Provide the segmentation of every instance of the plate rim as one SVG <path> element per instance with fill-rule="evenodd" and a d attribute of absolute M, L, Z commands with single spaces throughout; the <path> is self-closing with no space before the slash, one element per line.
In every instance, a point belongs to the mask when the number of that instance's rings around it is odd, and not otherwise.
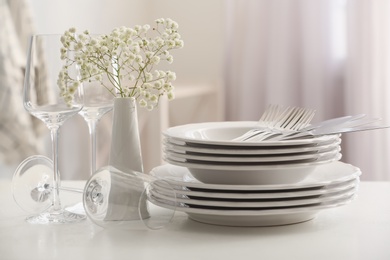
<path fill-rule="evenodd" d="M 332 149 L 324 152 L 314 153 L 305 153 L 289 154 L 285 154 L 281 156 L 270 156 L 266 157 L 262 156 L 255 156 L 247 157 L 243 156 L 239 157 L 229 156 L 210 156 L 180 153 L 170 150 L 163 150 L 163 153 L 167 156 L 177 161 L 181 159 L 188 160 L 186 159 L 197 161 L 214 162 L 218 162 L 222 163 L 227 162 L 238 162 L 246 163 L 244 162 L 253 163 L 255 162 L 260 163 L 285 162 L 290 162 L 295 163 L 296 161 L 311 160 L 315 161 L 320 159 L 325 156 L 335 155 L 341 151 L 341 147 L 337 146 Z"/>
<path fill-rule="evenodd" d="M 256 146 L 250 146 L 251 150 L 244 147 L 234 146 L 234 148 L 227 148 L 223 146 L 215 147 L 208 147 L 206 146 L 202 147 L 190 146 L 186 144 L 187 142 L 182 143 L 174 142 L 164 139 L 163 144 L 164 147 L 168 147 L 172 149 L 177 149 L 178 151 L 214 154 L 235 154 L 239 153 L 245 155 L 256 155 L 273 154 L 277 155 L 279 154 L 313 152 L 317 152 L 335 146 L 335 147 L 340 146 L 341 142 L 342 142 L 340 137 L 338 137 L 333 140 L 334 141 L 329 143 L 328 141 L 323 144 L 319 143 L 318 145 L 312 146 L 295 147 L 291 148 L 286 148 L 286 146 L 273 147 L 276 149 L 266 149 L 270 146 L 255 147 L 258 149 L 252 149 Z"/>
<path fill-rule="evenodd" d="M 165 196 L 161 194 L 155 193 L 156 197 L 168 201 L 172 203 L 182 203 L 188 205 L 193 205 L 209 207 L 246 208 L 268 208 L 272 207 L 277 208 L 289 207 L 302 206 L 316 204 L 321 203 L 325 203 L 349 197 L 356 193 L 359 183 L 357 181 L 354 185 L 343 190 L 335 192 L 328 194 L 324 194 L 317 198 L 297 199 L 286 198 L 292 200 L 283 200 L 284 198 L 277 198 L 281 201 L 269 201 L 265 202 L 251 201 L 242 202 L 228 201 L 202 200 L 193 199 L 189 198 L 188 199 L 178 198 L 170 198 Z"/>
<path fill-rule="evenodd" d="M 187 177 L 187 181 L 179 180 L 174 180 L 166 178 L 164 180 L 173 185 L 183 186 L 187 187 L 207 189 L 216 190 L 252 190 L 280 190 L 295 189 L 312 188 L 335 184 L 352 179 L 358 177 L 362 174 L 361 170 L 357 167 L 351 164 L 346 163 L 339 161 L 335 161 L 329 164 L 319 165 L 317 168 L 311 175 L 315 174 L 316 171 L 320 170 L 325 167 L 330 167 L 339 164 L 339 167 L 343 166 L 350 167 L 351 172 L 350 174 L 341 176 L 334 180 L 325 180 L 315 183 L 311 183 L 307 178 L 303 181 L 292 184 L 272 185 L 239 185 L 217 184 L 206 184 L 199 181 L 194 178 L 186 167 L 179 166 L 170 164 L 164 164 L 153 168 L 150 172 L 151 175 L 158 178 L 159 177 L 155 175 L 155 171 L 160 170 L 168 170 L 165 168 L 175 168 L 180 170 L 185 171 L 183 177 Z"/>
<path fill-rule="evenodd" d="M 318 205 L 306 205 L 295 207 L 291 207 L 279 209 L 266 210 L 268 209 L 260 210 L 229 210 L 209 209 L 195 208 L 183 207 L 177 206 L 175 210 L 187 213 L 214 215 L 225 216 L 262 216 L 275 214 L 291 214 L 301 212 L 319 211 L 324 209 L 338 207 L 346 204 L 352 201 L 356 196 L 356 192 L 351 195 L 344 198 L 331 201 Z M 159 202 L 160 206 L 165 207 L 171 207 L 173 206 Z"/>
<path fill-rule="evenodd" d="M 187 187 L 179 186 L 174 186 L 173 188 L 176 193 L 185 196 L 191 196 L 208 198 L 213 199 L 256 199 L 279 198 L 286 198 L 314 196 L 322 195 L 335 192 L 344 190 L 349 188 L 357 184 L 355 183 L 359 181 L 359 177 L 357 177 L 337 184 L 333 184 L 324 186 L 318 189 L 303 190 L 295 191 L 289 191 L 281 190 L 281 192 L 277 192 L 267 193 L 266 191 L 248 192 L 243 190 L 238 193 L 237 192 L 233 193 L 227 190 L 212 190 L 212 192 L 203 191 L 195 191 L 191 190 Z"/>
<path fill-rule="evenodd" d="M 187 133 L 191 130 L 205 128 L 216 128 L 219 124 L 219 128 L 224 125 L 229 125 L 232 127 L 243 127 L 256 128 L 257 121 L 223 121 L 219 122 L 208 122 L 187 124 L 171 127 L 161 132 L 163 135 L 168 137 L 172 137 L 185 142 L 189 142 L 201 144 L 209 144 L 225 146 L 227 145 L 232 146 L 277 146 L 300 145 L 304 145 L 313 144 L 340 136 L 339 134 L 329 135 L 325 135 L 317 137 L 301 139 L 294 139 L 278 141 L 268 141 L 254 142 L 232 141 L 213 140 L 209 140 L 197 139 L 183 136 L 182 137 L 183 133 Z"/>
<path fill-rule="evenodd" d="M 327 164 L 341 159 L 342 155 L 339 151 L 334 156 L 330 158 L 326 158 L 312 162 L 289 163 L 287 164 L 262 165 L 261 164 L 257 165 L 220 165 L 199 163 L 189 162 L 179 162 L 165 156 L 162 157 L 168 163 L 188 168 L 202 170 L 227 171 L 253 171 L 274 170 L 295 169 L 304 168 L 315 167 L 319 166 L 323 164 Z"/>

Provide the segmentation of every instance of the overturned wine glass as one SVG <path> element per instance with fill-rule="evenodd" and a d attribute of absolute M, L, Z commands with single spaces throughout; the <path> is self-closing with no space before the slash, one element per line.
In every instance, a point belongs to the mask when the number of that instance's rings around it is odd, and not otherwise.
<path fill-rule="evenodd" d="M 165 180 L 156 178 L 146 174 L 134 171 L 130 172 L 123 172 L 111 166 L 106 166 L 96 171 L 96 173 L 87 180 L 84 189 L 61 187 L 59 189 L 65 191 L 76 193 L 82 193 L 83 197 L 83 206 L 86 214 L 93 223 L 104 228 L 137 229 L 142 229 L 146 228 L 154 230 L 163 228 L 169 224 L 172 220 L 176 209 L 176 193 L 172 186 Z M 49 158 L 39 155 L 35 155 L 24 160 L 18 167 L 15 172 L 12 183 L 12 189 L 15 202 L 24 210 L 32 214 L 36 214 L 44 211 L 51 207 L 52 203 L 53 190 L 52 169 L 52 162 Z"/>

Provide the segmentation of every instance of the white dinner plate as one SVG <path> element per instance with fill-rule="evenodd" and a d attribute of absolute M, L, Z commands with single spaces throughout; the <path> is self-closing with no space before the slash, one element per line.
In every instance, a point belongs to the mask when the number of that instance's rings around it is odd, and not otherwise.
<path fill-rule="evenodd" d="M 256 146 L 260 147 L 265 146 L 280 146 L 303 145 L 315 145 L 321 142 L 334 139 L 340 135 L 327 135 L 318 137 L 278 141 L 271 141 L 251 142 L 231 141 L 234 139 L 253 129 L 257 129 L 257 121 L 227 121 L 225 122 L 213 122 L 189 124 L 172 127 L 163 132 L 163 135 L 177 139 L 179 141 L 210 145 L 235 146 Z"/>
<path fill-rule="evenodd" d="M 309 161 L 310 162 L 306 161 L 294 163 L 286 161 L 287 162 L 254 163 L 224 162 L 187 160 L 173 157 L 166 155 L 162 158 L 169 163 L 184 167 L 196 169 L 207 170 L 209 175 L 209 170 L 224 171 L 226 178 L 226 173 L 230 171 L 238 171 L 242 172 L 249 171 L 257 171 L 288 170 L 292 170 L 295 168 L 303 168 L 315 166 L 331 162 L 335 160 L 339 160 L 341 158 L 341 154 L 337 151 L 332 153 L 328 156 L 321 157 L 320 159 L 313 162 Z"/>
<path fill-rule="evenodd" d="M 194 153 L 216 155 L 278 155 L 283 154 L 306 153 L 317 153 L 331 149 L 339 146 L 342 140 L 338 137 L 329 141 L 319 144 L 315 146 L 280 146 L 270 147 L 266 146 L 262 147 L 251 147 L 231 146 L 233 147 L 225 146 L 211 146 L 205 147 L 191 144 L 187 144 L 182 142 L 176 142 L 172 139 L 166 138 L 164 139 L 163 144 L 166 149 L 174 151 L 178 153 Z"/>
<path fill-rule="evenodd" d="M 338 207 L 346 204 L 352 201 L 357 193 L 355 193 L 349 197 L 323 203 L 307 206 L 290 207 L 279 209 L 245 210 L 223 209 L 203 208 L 189 207 L 184 204 L 175 208 L 178 211 L 186 212 L 190 218 L 196 221 L 209 224 L 231 226 L 272 226 L 292 224 L 303 222 L 313 219 L 319 211 L 330 208 Z M 158 201 L 154 201 L 157 205 L 168 208 L 172 208 L 168 202 Z"/>
<path fill-rule="evenodd" d="M 213 199 L 206 199 L 196 198 L 184 196 L 180 196 L 172 197 L 156 190 L 153 191 L 153 195 L 156 198 L 168 201 L 172 203 L 183 203 L 191 207 L 192 206 L 210 207 L 219 208 L 229 208 L 250 210 L 251 209 L 274 208 L 280 208 L 297 206 L 310 205 L 332 201 L 349 197 L 355 193 L 358 183 L 359 182 L 355 182 L 355 184 L 351 187 L 345 190 L 339 191 L 334 193 L 326 194 L 319 196 L 295 198 L 279 198 L 257 199 L 244 200 L 220 199 L 221 200 Z"/>
<path fill-rule="evenodd" d="M 163 151 L 165 155 L 173 160 L 178 161 L 185 162 L 189 161 L 198 162 L 208 162 L 213 163 L 213 162 L 233 164 L 234 163 L 275 163 L 286 162 L 295 163 L 313 161 L 319 160 L 324 157 L 333 156 L 341 150 L 340 146 L 337 146 L 329 150 L 321 152 L 308 154 L 304 153 L 290 154 L 285 154 L 277 156 L 273 155 L 253 156 L 240 156 L 236 155 L 226 156 L 228 155 L 211 156 L 208 154 L 181 153 L 180 153 L 167 149 Z"/>
<path fill-rule="evenodd" d="M 238 185 L 261 184 L 265 185 L 284 184 L 290 184 L 298 182 L 305 178 L 315 170 L 317 166 L 330 163 L 341 158 L 341 153 L 336 154 L 313 162 L 305 162 L 295 163 L 285 162 L 265 164 L 248 164 L 248 163 L 241 165 L 237 163 L 233 163 L 229 165 L 227 163 L 195 162 L 191 161 L 181 162 L 165 156 L 164 159 L 168 163 L 180 166 L 187 167 L 188 169 L 194 177 L 204 183 L 215 184 L 234 184 Z"/>
<path fill-rule="evenodd" d="M 222 190 L 201 189 L 197 188 L 190 188 L 178 185 L 170 185 L 175 191 L 177 198 L 192 198 L 197 199 L 199 198 L 212 200 L 216 199 L 235 200 L 268 199 L 289 198 L 312 197 L 316 197 L 337 192 L 344 191 L 353 187 L 354 187 L 359 180 L 359 177 L 343 182 L 336 184 L 327 185 L 320 187 L 306 189 L 284 190 L 270 190 L 250 191 L 244 190 L 240 191 Z"/>
<path fill-rule="evenodd" d="M 170 164 L 166 164 L 158 166 L 152 169 L 150 173 L 154 177 L 163 179 L 174 186 L 179 186 L 191 188 L 225 191 L 280 191 L 302 189 L 308 189 L 330 185 L 335 185 L 359 177 L 361 173 L 360 169 L 350 164 L 347 164 L 340 161 L 336 161 L 331 163 L 318 166 L 308 177 L 301 181 L 296 183 L 290 184 L 260 185 L 232 185 L 210 184 L 206 184 L 199 181 L 193 177 L 187 168 Z"/>

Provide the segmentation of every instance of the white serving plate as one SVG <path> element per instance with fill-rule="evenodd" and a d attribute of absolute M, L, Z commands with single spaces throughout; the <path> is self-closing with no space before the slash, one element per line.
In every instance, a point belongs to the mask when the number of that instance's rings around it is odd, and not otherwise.
<path fill-rule="evenodd" d="M 256 146 L 260 147 L 265 146 L 280 146 L 303 145 L 315 145 L 321 142 L 334 139 L 340 135 L 328 135 L 319 137 L 290 140 L 280 141 L 272 141 L 250 142 L 232 141 L 233 139 L 242 135 L 248 131 L 257 128 L 257 121 L 228 121 L 226 122 L 213 122 L 189 124 L 172 127 L 163 132 L 165 136 L 177 139 L 179 141 L 210 145 L 235 146 Z"/>
<path fill-rule="evenodd" d="M 316 204 L 318 205 L 309 206 L 291 207 L 279 209 L 247 210 L 225 210 L 209 208 L 193 208 L 189 207 L 184 204 L 176 207 L 176 211 L 181 211 L 187 213 L 190 218 L 196 221 L 208 224 L 230 226 L 272 226 L 294 224 L 310 220 L 314 218 L 319 211 L 330 208 L 338 207 L 346 204 L 352 201 L 357 193 L 349 197 L 337 200 Z M 159 202 L 153 202 L 160 206 L 168 208 L 173 208 L 168 202 L 157 201 Z"/>
<path fill-rule="evenodd" d="M 342 140 L 338 137 L 328 141 L 324 142 L 314 146 L 279 146 L 271 147 L 265 146 L 261 147 L 249 146 L 251 147 L 231 146 L 200 146 L 196 145 L 188 144 L 184 142 L 178 142 L 171 138 L 165 138 L 163 142 L 164 147 L 169 150 L 179 153 L 186 153 L 190 152 L 194 153 L 214 155 L 271 155 L 291 154 L 298 153 L 317 153 L 325 151 L 339 146 Z"/>
<path fill-rule="evenodd" d="M 211 156 L 207 154 L 194 154 L 180 153 L 167 149 L 163 151 L 165 155 L 173 160 L 185 162 L 189 160 L 196 162 L 200 162 L 200 161 L 213 163 L 214 162 L 224 163 L 225 162 L 230 164 L 233 163 L 270 163 L 272 162 L 277 163 L 281 162 L 298 163 L 304 161 L 314 161 L 319 160 L 324 157 L 328 157 L 336 154 L 341 151 L 340 146 L 336 146 L 330 150 L 325 151 L 316 153 L 304 154 L 300 153 L 294 154 L 285 154 L 274 156 L 276 155 L 250 156 L 247 155 L 243 156 L 239 156 L 235 155 L 229 156 L 225 155 Z"/>
<path fill-rule="evenodd" d="M 169 163 L 179 166 L 187 167 L 193 177 L 204 183 L 215 184 L 255 185 L 258 184 L 268 185 L 283 184 L 290 184 L 298 182 L 305 178 L 316 169 L 316 167 L 322 164 L 327 164 L 341 159 L 341 154 L 337 153 L 329 158 L 325 157 L 314 162 L 293 163 L 280 163 L 267 165 L 263 164 L 259 165 L 247 165 L 231 164 L 231 165 L 212 163 L 205 163 L 185 162 L 177 161 L 169 157 L 164 157 L 164 160 Z"/>
<path fill-rule="evenodd" d="M 243 200 L 258 199 L 266 199 L 273 198 L 271 199 L 287 198 L 314 197 L 333 193 L 347 190 L 355 186 L 359 180 L 359 176 L 350 180 L 333 185 L 328 185 L 311 189 L 282 190 L 260 191 L 248 191 L 244 190 L 240 191 L 216 190 L 193 188 L 183 187 L 184 186 L 170 185 L 175 191 L 176 197 L 181 198 L 186 198 L 186 197 L 207 199 L 212 200 L 218 199 L 222 199 L 229 200 L 227 199 L 235 200 L 239 199 Z"/>
<path fill-rule="evenodd" d="M 219 207 L 250 210 L 250 209 L 273 208 L 280 208 L 297 206 L 310 205 L 332 201 L 349 197 L 355 193 L 358 183 L 357 181 L 354 185 L 346 190 L 339 191 L 334 193 L 326 194 L 319 196 L 312 197 L 292 198 L 276 198 L 248 200 L 228 200 L 202 199 L 198 199 L 190 198 L 185 196 L 181 196 L 171 197 L 166 195 L 162 192 L 154 191 L 153 194 L 156 198 L 168 201 L 172 203 L 184 203 L 185 205 L 192 206 L 192 205 L 206 207 L 212 207 L 219 208 Z"/>
<path fill-rule="evenodd" d="M 296 183 L 288 184 L 260 185 L 243 185 L 209 184 L 203 183 L 194 178 L 187 168 L 170 164 L 166 164 L 158 166 L 152 169 L 150 173 L 154 177 L 165 180 L 172 185 L 191 188 L 206 189 L 214 191 L 285 191 L 289 190 L 318 188 L 330 185 L 335 185 L 359 177 L 361 173 L 360 169 L 350 164 L 347 164 L 340 161 L 336 161 L 331 163 L 318 166 L 308 177 L 301 181 Z"/>

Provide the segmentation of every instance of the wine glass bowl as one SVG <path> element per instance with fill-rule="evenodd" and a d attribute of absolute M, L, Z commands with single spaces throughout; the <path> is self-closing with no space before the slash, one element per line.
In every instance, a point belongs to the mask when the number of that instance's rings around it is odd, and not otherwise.
<path fill-rule="evenodd" d="M 91 120 L 98 120 L 105 114 L 110 111 L 113 107 L 113 103 L 114 95 L 97 81 L 93 82 L 86 82 L 83 84 L 84 98 L 84 105 L 82 109 L 79 113 L 81 115 L 85 118 L 86 121 Z"/>
<path fill-rule="evenodd" d="M 25 76 L 23 101 L 25 109 L 32 115 L 41 120 L 50 130 L 52 143 L 53 169 L 51 188 L 51 205 L 46 211 L 42 212 L 37 215 L 31 216 L 27 219 L 28 222 L 44 224 L 53 223 L 68 223 L 77 222 L 85 218 L 85 216 L 68 212 L 62 208 L 59 196 L 60 175 L 58 169 L 58 136 L 60 127 L 66 120 L 75 115 L 82 109 L 84 104 L 83 97 L 83 90 L 82 85 L 75 85 L 70 79 L 78 79 L 79 71 L 76 63 L 65 65 L 65 61 L 61 59 L 61 35 L 53 34 L 47 35 L 33 35 L 30 40 L 28 52 Z M 23 180 L 30 175 L 17 173 L 13 180 L 14 186 L 18 186 L 18 182 L 31 182 L 30 188 L 35 185 L 37 187 L 40 185 L 34 179 L 28 180 Z M 13 193 L 24 192 L 18 189 Z M 60 75 L 66 75 L 66 77 L 60 77 Z"/>

